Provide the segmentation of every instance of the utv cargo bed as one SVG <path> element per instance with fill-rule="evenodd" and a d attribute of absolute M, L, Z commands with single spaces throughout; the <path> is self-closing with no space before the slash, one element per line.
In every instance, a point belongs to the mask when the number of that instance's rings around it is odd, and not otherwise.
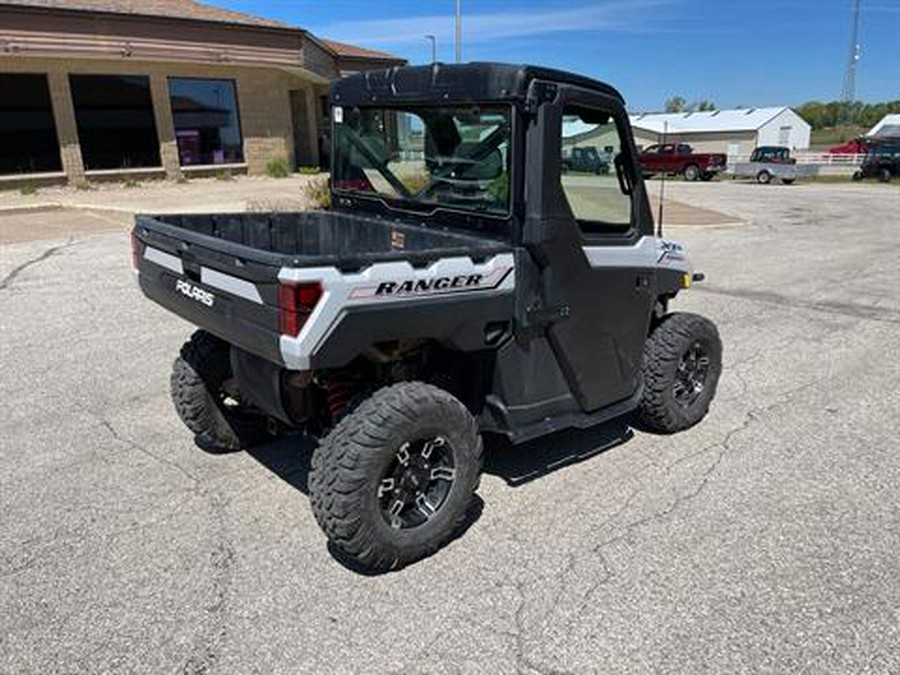
<path fill-rule="evenodd" d="M 497 308 L 495 295 L 480 292 L 478 299 L 465 299 L 466 291 L 487 290 L 480 282 L 499 284 L 512 271 L 512 244 L 448 230 L 337 212 L 289 212 L 137 216 L 133 237 L 135 264 L 143 292 L 162 306 L 236 346 L 276 364 L 301 369 L 311 367 L 310 356 L 327 334 L 332 335 L 326 350 L 318 354 L 318 364 L 342 365 L 358 346 L 352 336 L 355 327 L 376 323 L 366 329 L 377 337 L 385 331 L 411 339 L 438 328 L 453 336 L 465 318 L 473 313 L 509 314 L 509 307 Z M 377 311 L 373 302 L 393 299 L 384 289 L 402 288 L 402 282 L 442 276 L 466 282 L 477 278 L 479 283 L 440 292 L 441 286 L 428 289 L 438 311 L 422 316 L 422 304 L 396 306 L 393 312 Z M 283 307 L 301 299 L 283 296 L 302 286 L 311 287 L 322 299 L 317 312 L 331 317 L 314 328 L 326 333 L 298 335 L 302 320 L 294 327 Z M 375 297 L 343 297 L 352 283 L 373 285 Z M 352 334 L 343 340 L 333 337 L 346 332 Z"/>
<path fill-rule="evenodd" d="M 214 252 L 218 261 L 223 253 L 240 260 L 281 267 L 333 266 L 345 270 L 358 269 L 374 262 L 405 260 L 417 265 L 452 256 L 483 257 L 512 250 L 511 244 L 449 230 L 424 228 L 420 225 L 338 212 L 308 211 L 304 212 L 161 215 L 139 215 L 136 219 L 136 234 L 143 242 L 174 253 L 190 252 L 198 256 Z"/>

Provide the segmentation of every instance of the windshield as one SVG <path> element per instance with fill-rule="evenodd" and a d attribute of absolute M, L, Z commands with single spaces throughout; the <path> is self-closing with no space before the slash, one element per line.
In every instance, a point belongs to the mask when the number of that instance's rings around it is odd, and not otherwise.
<path fill-rule="evenodd" d="M 423 208 L 444 207 L 479 212 L 488 215 L 507 215 L 509 211 L 509 155 L 511 128 L 509 107 L 424 107 L 420 108 L 334 107 L 335 139 L 332 185 L 335 190 L 374 194 L 403 208 Z"/>

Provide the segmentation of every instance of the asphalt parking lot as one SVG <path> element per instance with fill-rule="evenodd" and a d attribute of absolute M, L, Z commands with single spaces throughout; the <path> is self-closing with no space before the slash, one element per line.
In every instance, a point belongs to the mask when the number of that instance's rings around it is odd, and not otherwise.
<path fill-rule="evenodd" d="M 3 404 L 0 485 L 0 672 L 379 673 L 747 672 L 900 672 L 900 190 L 891 185 L 825 185 L 673 184 L 666 191 L 679 201 L 737 216 L 745 225 L 672 229 L 667 234 L 684 242 L 708 280 L 680 298 L 676 308 L 701 312 L 717 321 L 725 343 L 725 372 L 709 418 L 687 433 L 663 438 L 635 432 L 619 444 L 608 443 L 620 428 L 564 434 L 516 449 L 494 444 L 468 531 L 433 557 L 399 572 L 367 578 L 343 567 L 330 554 L 307 506 L 308 445 L 292 439 L 246 453 L 213 455 L 198 450 L 168 404 L 168 368 L 192 327 L 142 299 L 132 277 L 127 238 L 120 223 L 103 235 L 76 228 L 79 213 L 52 212 L 28 218 L 69 218 L 76 235 L 0 247 L 0 388 Z"/>

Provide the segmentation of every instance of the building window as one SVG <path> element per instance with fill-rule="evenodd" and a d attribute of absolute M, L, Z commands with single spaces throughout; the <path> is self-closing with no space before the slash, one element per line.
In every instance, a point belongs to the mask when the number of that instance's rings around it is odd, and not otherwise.
<path fill-rule="evenodd" d="M 144 76 L 86 75 L 69 75 L 83 162 L 87 170 L 158 167 L 161 163 L 151 95 L 149 78 Z"/>
<path fill-rule="evenodd" d="M 181 166 L 243 163 L 242 139 L 234 80 L 217 79 L 169 78 L 169 89 L 175 130 Z"/>
<path fill-rule="evenodd" d="M 34 173 L 60 171 L 61 165 L 59 146 L 46 76 L 41 74 L 0 74 L 0 174 Z"/>

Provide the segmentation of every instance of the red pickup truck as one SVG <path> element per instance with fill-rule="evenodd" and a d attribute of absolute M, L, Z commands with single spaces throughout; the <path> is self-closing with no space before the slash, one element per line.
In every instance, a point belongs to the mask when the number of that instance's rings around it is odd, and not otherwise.
<path fill-rule="evenodd" d="M 830 154 L 865 154 L 868 152 L 869 140 L 863 137 L 860 137 L 845 143 L 831 147 L 826 151 Z"/>
<path fill-rule="evenodd" d="M 657 173 L 674 174 L 682 174 L 686 180 L 691 181 L 701 180 L 706 181 L 712 179 L 715 174 L 726 169 L 727 159 L 725 154 L 713 153 L 693 153 L 691 146 L 686 144 L 663 144 L 650 146 L 639 154 L 638 161 L 646 178 Z"/>

